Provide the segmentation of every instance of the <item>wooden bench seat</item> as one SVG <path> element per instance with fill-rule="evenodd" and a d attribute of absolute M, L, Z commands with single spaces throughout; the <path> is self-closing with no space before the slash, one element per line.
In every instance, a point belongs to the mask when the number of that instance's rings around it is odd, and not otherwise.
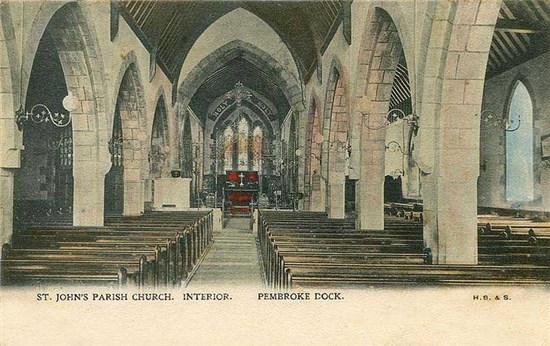
<path fill-rule="evenodd" d="M 389 283 L 404 284 L 466 284 L 470 283 L 481 284 L 550 284 L 550 268 L 544 267 L 525 266 L 521 267 L 489 266 L 474 266 L 412 265 L 356 264 L 352 265 L 324 264 L 299 263 L 286 265 L 286 272 L 288 285 L 291 289 L 295 284 L 303 288 L 308 279 L 317 280 L 317 286 L 330 285 L 336 281 L 348 284 L 385 284 Z M 322 277 L 326 280 L 318 280 Z"/>
<path fill-rule="evenodd" d="M 267 280 L 273 288 L 301 287 L 326 287 L 332 284 L 342 285 L 413 284 L 550 284 L 550 243 L 546 243 L 543 236 L 541 241 L 533 243 L 525 232 L 517 232 L 508 238 L 496 233 L 480 233 L 478 240 L 479 265 L 467 266 L 428 265 L 431 256 L 423 247 L 423 230 L 420 222 L 395 216 L 386 217 L 385 230 L 357 231 L 352 227 L 352 223 L 340 220 L 320 219 L 309 220 L 287 213 L 279 218 L 272 215 L 266 216 L 260 211 L 258 234 Z"/>
<path fill-rule="evenodd" d="M 113 282 L 157 285 L 165 285 L 177 283 L 186 277 L 213 238 L 212 221 L 212 214 L 204 212 L 187 214 L 178 212 L 165 217 L 160 214 L 151 216 L 110 218 L 115 224 L 105 227 L 76 227 L 64 225 L 32 226 L 19 230 L 14 234 L 12 247 L 8 246 L 3 250 L 2 267 L 2 285 L 16 284 L 40 284 L 60 282 L 92 283 L 97 276 L 97 283 L 109 283 Z"/>

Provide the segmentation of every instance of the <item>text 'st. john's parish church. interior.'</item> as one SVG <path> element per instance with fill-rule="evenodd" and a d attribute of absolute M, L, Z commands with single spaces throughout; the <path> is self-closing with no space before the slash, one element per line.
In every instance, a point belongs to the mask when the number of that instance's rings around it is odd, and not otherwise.
<path fill-rule="evenodd" d="M 547 285 L 550 281 L 550 8 L 549 0 L 353 1 L 28 1 L 0 0 L 0 218 L 2 286 L 65 285 L 148 286 L 253 285 L 277 289 L 323 287 L 369 287 L 373 285 Z"/>

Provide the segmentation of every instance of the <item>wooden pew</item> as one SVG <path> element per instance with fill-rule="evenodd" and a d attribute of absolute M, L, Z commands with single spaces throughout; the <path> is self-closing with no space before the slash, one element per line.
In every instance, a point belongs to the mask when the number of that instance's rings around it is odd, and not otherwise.
<path fill-rule="evenodd" d="M 88 284 L 93 282 L 94 273 L 97 274 L 99 284 L 107 283 L 112 284 L 115 277 L 118 284 L 129 282 L 140 286 L 177 284 L 186 277 L 213 238 L 212 224 L 212 214 L 203 212 L 190 215 L 182 213 L 165 216 L 160 214 L 152 217 L 148 215 L 140 223 L 138 217 L 125 224 L 121 217 L 113 227 L 72 228 L 63 225 L 38 228 L 31 227 L 16 233 L 14 237 L 14 248 L 6 247 L 2 258 L 2 284 L 26 284 L 35 282 L 59 282 L 63 281 Z"/>
<path fill-rule="evenodd" d="M 405 276 L 412 275 L 417 278 L 408 281 L 449 284 L 454 283 L 470 284 L 477 283 L 510 284 L 518 282 L 536 284 L 548 281 L 548 260 L 550 256 L 550 246 L 534 246 L 526 238 L 506 239 L 490 234 L 481 234 L 479 242 L 480 261 L 483 265 L 456 267 L 432 266 L 418 267 L 416 271 L 411 271 L 412 267 L 422 262 L 428 262 L 428 254 L 422 252 L 422 227 L 416 223 L 407 229 L 399 230 L 400 221 L 391 225 L 389 230 L 363 232 L 344 229 L 330 229 L 331 220 L 313 218 L 313 224 L 304 222 L 303 218 L 292 220 L 292 215 L 285 215 L 279 218 L 260 213 L 259 237 L 267 278 L 272 287 L 277 288 L 291 287 L 291 281 L 301 282 L 300 276 L 288 275 L 289 266 L 329 270 L 323 279 L 325 283 L 331 282 L 330 275 L 341 275 L 332 270 L 337 267 L 352 278 L 355 270 L 369 268 L 376 264 L 390 266 L 380 268 L 397 268 L 406 275 L 394 280 L 408 282 Z M 383 277 L 378 279 L 352 279 L 353 283 L 369 284 L 372 281 L 384 284 L 393 282 Z M 505 263 L 504 258 L 516 266 L 491 266 L 486 264 Z M 547 265 L 539 267 L 526 266 L 534 262 Z M 407 251 L 402 247 L 407 245 L 414 246 Z M 339 284 L 346 282 L 345 278 L 338 278 Z M 498 272 L 507 274 L 503 277 L 498 277 Z M 343 268 L 352 268 L 348 274 Z M 527 272 L 532 272 L 534 276 L 530 277 Z M 318 276 L 317 283 L 322 281 Z M 291 227 L 299 225 L 296 229 Z"/>

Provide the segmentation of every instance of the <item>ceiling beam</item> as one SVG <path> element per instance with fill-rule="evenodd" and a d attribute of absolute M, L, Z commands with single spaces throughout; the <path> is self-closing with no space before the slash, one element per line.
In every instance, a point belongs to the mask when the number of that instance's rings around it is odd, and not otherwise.
<path fill-rule="evenodd" d="M 498 18 L 495 28 L 495 31 L 503 32 L 507 32 L 529 34 L 536 34 L 542 32 L 544 28 L 542 28 L 539 26 L 517 20 L 506 19 Z"/>
<path fill-rule="evenodd" d="M 115 39 L 118 33 L 119 29 L 119 23 L 120 5 L 118 0 L 111 0 L 110 15 L 110 37 L 111 43 Z"/>
<path fill-rule="evenodd" d="M 351 6 L 351 0 L 344 0 L 342 3 L 343 28 L 343 33 L 348 45 L 351 45 L 352 35 L 352 26 L 351 19 L 352 21 Z"/>

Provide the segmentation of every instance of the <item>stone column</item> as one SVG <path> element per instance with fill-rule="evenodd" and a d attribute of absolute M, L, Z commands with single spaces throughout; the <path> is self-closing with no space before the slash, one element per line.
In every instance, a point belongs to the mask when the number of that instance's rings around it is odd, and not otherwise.
<path fill-rule="evenodd" d="M 345 173 L 337 171 L 335 172 L 329 172 L 329 178 L 327 192 L 327 209 L 328 217 L 332 219 L 341 219 L 345 218 Z"/>
<path fill-rule="evenodd" d="M 10 242 L 13 231 L 13 212 L 14 190 L 14 171 L 8 169 L 0 168 L 0 235 L 1 245 Z"/>
<path fill-rule="evenodd" d="M 477 213 L 477 182 L 475 176 L 468 179 L 453 180 L 451 176 L 439 176 L 429 175 L 423 178 L 424 209 L 423 213 L 424 219 L 424 229 L 423 233 L 425 244 L 431 250 L 434 264 L 477 264 L 478 258 Z M 462 170 L 457 166 L 457 172 Z"/>
<path fill-rule="evenodd" d="M 326 188 L 325 190 L 326 185 L 318 171 L 317 173 L 312 175 L 312 183 L 310 189 L 310 202 L 309 211 L 325 211 L 325 198 Z"/>
<path fill-rule="evenodd" d="M 144 211 L 144 183 L 142 179 L 140 179 L 140 173 L 139 169 L 125 168 L 124 175 L 124 209 L 123 214 L 128 216 L 135 215 L 141 215 Z"/>
<path fill-rule="evenodd" d="M 371 130 L 364 126 L 362 129 L 361 154 L 360 164 L 361 176 L 357 183 L 356 203 L 357 219 L 357 228 L 364 230 L 380 230 L 384 228 L 384 185 L 385 163 L 385 133 L 383 128 L 378 130 Z"/>
<path fill-rule="evenodd" d="M 153 179 L 149 178 L 145 178 L 143 181 L 144 185 L 144 206 L 147 208 L 151 208 L 153 203 Z"/>
<path fill-rule="evenodd" d="M 86 161 L 80 153 L 76 145 L 74 151 L 75 160 L 73 164 L 74 189 L 73 202 L 73 224 L 76 226 L 102 226 L 104 219 L 104 171 L 98 166 L 97 162 Z"/>
<path fill-rule="evenodd" d="M 88 128 L 88 117 L 76 113 L 72 115 L 73 138 L 73 178 L 74 182 L 73 191 L 73 224 L 76 226 L 102 226 L 104 221 L 104 183 L 105 175 L 110 165 L 108 153 L 106 148 L 98 148 L 97 143 L 97 135 L 94 128 Z"/>

